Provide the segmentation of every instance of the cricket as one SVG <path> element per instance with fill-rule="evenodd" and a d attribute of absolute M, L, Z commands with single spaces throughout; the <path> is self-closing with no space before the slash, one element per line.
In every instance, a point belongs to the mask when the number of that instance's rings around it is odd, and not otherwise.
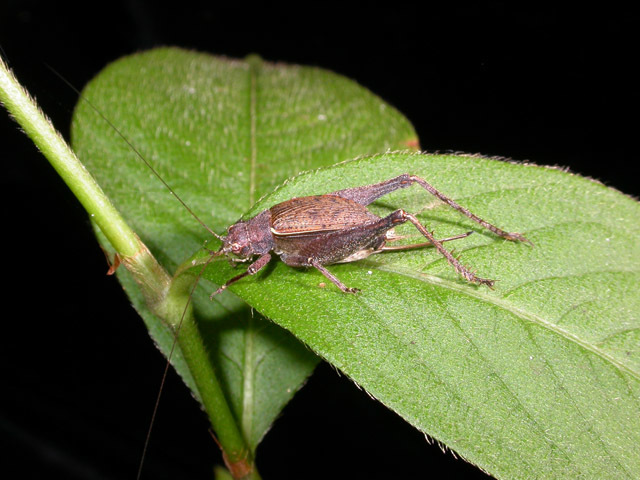
<path fill-rule="evenodd" d="M 376 184 L 349 188 L 322 195 L 298 197 L 277 204 L 246 221 L 241 220 L 228 227 L 226 236 L 214 232 L 181 198 L 123 133 L 77 89 L 58 74 L 54 72 L 114 130 L 195 220 L 223 244 L 218 251 L 210 251 L 212 258 L 223 255 L 229 257 L 233 264 L 248 262 L 257 257 L 244 272 L 231 278 L 210 295 L 210 300 L 244 277 L 254 275 L 267 265 L 275 254 L 286 264 L 292 267 L 312 267 L 320 272 L 344 293 L 359 293 L 359 288 L 348 287 L 327 269 L 326 265 L 354 262 L 385 251 L 399 251 L 431 246 L 436 248 L 466 281 L 493 288 L 496 280 L 479 277 L 444 247 L 443 243 L 469 236 L 470 232 L 439 240 L 413 215 L 400 208 L 382 219 L 365 208 L 379 198 L 396 190 L 409 187 L 416 183 L 444 203 L 498 236 L 508 240 L 534 244 L 520 233 L 506 231 L 484 220 L 442 193 L 419 176 L 406 173 Z M 394 227 L 410 221 L 428 241 L 416 244 L 392 246 L 386 244 L 404 238 L 395 234 Z"/>
<path fill-rule="evenodd" d="M 495 280 L 479 277 L 444 247 L 442 243 L 467 237 L 471 232 L 439 240 L 413 215 L 400 208 L 382 219 L 365 208 L 379 198 L 396 190 L 408 187 L 416 183 L 444 203 L 498 236 L 508 240 L 533 244 L 520 233 L 508 232 L 484 220 L 442 193 L 419 176 L 406 173 L 376 184 L 349 188 L 326 194 L 293 198 L 278 204 L 245 221 L 240 221 L 228 227 L 226 236 L 217 234 L 190 208 L 132 143 L 108 118 L 61 75 L 52 71 L 73 90 L 114 130 L 197 222 L 223 243 L 218 251 L 210 251 L 212 257 L 231 254 L 232 263 L 248 262 L 257 257 L 244 272 L 231 278 L 210 295 L 210 300 L 244 277 L 254 275 L 268 265 L 274 253 L 286 264 L 292 267 L 312 267 L 320 272 L 344 293 L 359 293 L 359 288 L 348 287 L 327 269 L 326 265 L 354 262 L 385 251 L 397 251 L 434 246 L 466 281 L 493 288 Z M 394 227 L 410 221 L 428 241 L 410 245 L 390 246 L 386 244 L 402 238 L 395 234 Z"/>
<path fill-rule="evenodd" d="M 440 192 L 420 177 L 406 173 L 376 184 L 340 190 L 329 194 L 294 198 L 278 204 L 246 221 L 240 221 L 229 227 L 227 237 L 213 234 L 224 243 L 214 256 L 231 254 L 240 262 L 259 257 L 244 272 L 230 279 L 210 295 L 211 299 L 232 284 L 245 277 L 257 273 L 269 263 L 274 252 L 286 264 L 293 267 L 312 267 L 318 270 L 344 293 L 357 293 L 359 289 L 345 286 L 325 265 L 353 262 L 387 250 L 406 250 L 431 245 L 437 249 L 463 278 L 469 282 L 493 287 L 494 280 L 479 277 L 465 266 L 448 250 L 443 246 L 443 242 L 467 236 L 470 232 L 455 237 L 439 240 L 411 214 L 399 209 L 383 218 L 374 215 L 365 207 L 377 199 L 398 189 L 408 187 L 416 183 L 451 207 L 497 235 L 508 240 L 532 243 L 519 233 L 507 232 L 485 221 Z M 393 227 L 410 221 L 429 242 L 400 246 L 387 246 L 387 242 L 397 239 Z"/>

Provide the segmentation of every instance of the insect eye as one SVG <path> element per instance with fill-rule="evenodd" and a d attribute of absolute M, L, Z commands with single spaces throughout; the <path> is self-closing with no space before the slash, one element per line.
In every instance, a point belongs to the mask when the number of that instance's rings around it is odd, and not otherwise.
<path fill-rule="evenodd" d="M 240 244 L 236 243 L 232 243 L 231 246 L 231 248 L 232 252 L 236 253 L 240 251 L 242 248 Z"/>

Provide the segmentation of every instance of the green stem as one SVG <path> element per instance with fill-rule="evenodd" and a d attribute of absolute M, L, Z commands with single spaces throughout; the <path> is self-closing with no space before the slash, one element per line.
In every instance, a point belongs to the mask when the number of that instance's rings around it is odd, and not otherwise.
<path fill-rule="evenodd" d="M 187 303 L 193 279 L 187 276 L 180 276 L 173 284 L 168 274 L 124 220 L 94 179 L 77 158 L 71 149 L 0 58 L 0 100 L 11 114 L 49 161 L 82 204 L 121 258 L 123 263 L 140 286 L 151 311 L 162 319 L 175 331 Z M 213 427 L 217 434 L 228 466 L 235 479 L 260 479 L 255 470 L 251 453 L 242 435 L 210 362 L 193 315 L 190 308 L 185 315 L 178 337 L 178 343 L 195 380 L 200 395 Z"/>
<path fill-rule="evenodd" d="M 140 241 L 113 206 L 107 197 L 64 140 L 34 101 L 18 82 L 4 62 L 0 58 L 0 100 L 11 114 L 49 161 L 82 204 L 93 220 L 99 227 L 117 251 L 123 256 L 134 256 L 140 249 Z"/>
<path fill-rule="evenodd" d="M 165 318 L 169 319 L 170 326 L 177 336 L 177 341 L 195 382 L 206 412 L 222 449 L 225 462 L 235 479 L 260 479 L 253 463 L 253 457 L 240 430 L 209 357 L 193 314 L 193 309 L 190 304 L 185 312 L 185 307 L 191 296 L 195 279 L 191 273 L 179 273 L 175 276 L 165 304 L 166 312 Z"/>

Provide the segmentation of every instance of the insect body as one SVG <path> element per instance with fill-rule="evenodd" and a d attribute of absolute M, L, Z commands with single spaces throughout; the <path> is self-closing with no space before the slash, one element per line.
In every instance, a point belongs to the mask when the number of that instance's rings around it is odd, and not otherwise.
<path fill-rule="evenodd" d="M 413 175 L 404 174 L 381 183 L 337 191 L 329 194 L 294 198 L 278 204 L 246 221 L 241 221 L 229 227 L 227 237 L 219 237 L 224 243 L 216 255 L 231 253 L 243 261 L 258 257 L 245 272 L 232 278 L 214 292 L 212 297 L 243 277 L 257 273 L 270 261 L 273 253 L 279 256 L 284 263 L 293 267 L 314 267 L 345 293 L 355 293 L 359 289 L 347 287 L 324 266 L 355 261 L 385 250 L 407 249 L 432 244 L 467 281 L 492 287 L 495 281 L 478 277 L 458 261 L 442 244 L 443 240 L 438 240 L 411 214 L 399 209 L 382 219 L 371 212 L 365 207 L 382 196 L 398 189 L 417 183 L 450 206 L 494 233 L 506 239 L 530 242 L 519 233 L 509 233 L 483 220 L 441 193 L 421 178 Z M 387 247 L 386 242 L 393 239 L 392 228 L 409 220 L 430 242 L 400 247 Z"/>

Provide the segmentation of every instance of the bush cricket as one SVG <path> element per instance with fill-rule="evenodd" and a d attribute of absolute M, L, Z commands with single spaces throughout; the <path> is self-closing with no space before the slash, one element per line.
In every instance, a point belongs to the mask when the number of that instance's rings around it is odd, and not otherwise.
<path fill-rule="evenodd" d="M 253 275 L 265 267 L 275 252 L 285 264 L 294 267 L 314 267 L 345 293 L 355 293 L 360 290 L 345 285 L 324 266 L 329 264 L 353 262 L 386 250 L 402 250 L 432 245 L 439 251 L 463 278 L 470 282 L 494 287 L 494 280 L 478 277 L 441 245 L 444 241 L 456 239 L 462 236 L 438 240 L 418 220 L 414 215 L 399 209 L 383 218 L 374 215 L 365 207 L 377 199 L 398 189 L 408 187 L 416 183 L 448 205 L 497 235 L 506 239 L 531 243 L 521 234 L 507 232 L 485 221 L 440 192 L 420 177 L 406 173 L 381 183 L 345 189 L 328 194 L 294 198 L 275 205 L 246 221 L 240 221 L 229 227 L 227 237 L 213 234 L 224 243 L 214 255 L 233 254 L 237 261 L 247 261 L 257 256 L 257 260 L 250 264 L 247 270 L 229 280 L 211 294 L 211 298 L 245 276 Z M 395 247 L 390 247 L 385 244 L 394 239 L 393 227 L 410 221 L 429 242 Z"/>

